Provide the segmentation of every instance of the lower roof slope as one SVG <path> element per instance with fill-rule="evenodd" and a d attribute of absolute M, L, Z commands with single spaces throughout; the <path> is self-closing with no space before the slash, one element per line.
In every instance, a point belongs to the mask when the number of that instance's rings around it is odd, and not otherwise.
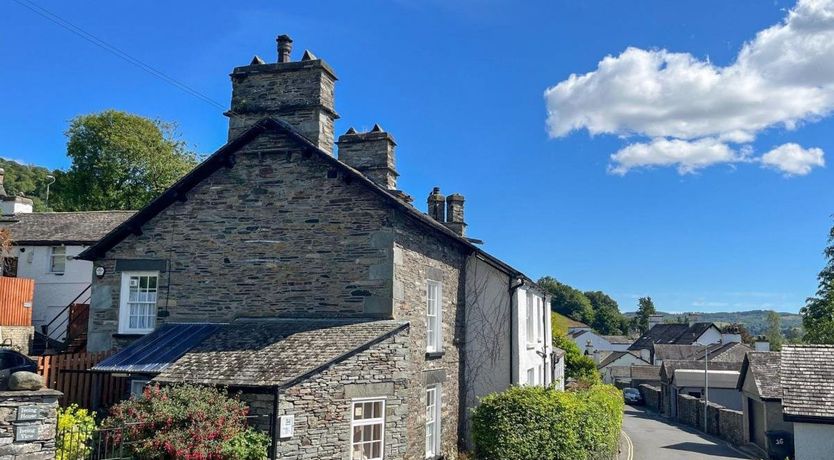
<path fill-rule="evenodd" d="M 266 319 L 262 320 L 242 320 L 224 326 L 186 353 L 154 379 L 163 382 L 178 382 L 245 387 L 271 387 L 290 386 L 296 382 L 373 345 L 405 329 L 409 323 L 389 320 L 362 322 L 339 320 L 301 319 Z"/>
<path fill-rule="evenodd" d="M 782 399 L 783 411 L 786 420 L 793 421 L 823 421 L 827 423 L 834 423 L 834 345 L 786 345 L 781 349 L 780 379 L 783 395 Z"/>
<path fill-rule="evenodd" d="M 782 391 L 780 377 L 781 354 L 778 352 L 748 352 L 741 371 L 742 379 L 747 378 L 747 370 L 753 379 L 760 398 L 766 400 L 780 400 L 782 397 Z M 743 381 L 739 381 L 739 388 L 743 387 Z"/>
<path fill-rule="evenodd" d="M 94 243 L 133 215 L 136 211 L 87 211 L 83 212 L 39 212 L 0 216 L 0 228 L 7 228 L 11 233 L 12 241 L 18 245 L 49 245 L 66 244 L 89 245 Z"/>

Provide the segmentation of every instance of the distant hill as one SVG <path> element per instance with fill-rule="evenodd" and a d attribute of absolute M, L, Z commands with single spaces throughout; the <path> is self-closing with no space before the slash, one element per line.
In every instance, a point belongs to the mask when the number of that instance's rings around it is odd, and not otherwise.
<path fill-rule="evenodd" d="M 751 335 L 756 335 L 765 334 L 767 327 L 767 315 L 770 310 L 753 310 L 749 311 L 733 312 L 699 313 L 701 321 L 720 323 L 738 323 L 742 324 L 747 328 Z M 802 319 L 801 315 L 794 313 L 778 312 L 781 317 L 783 334 L 793 329 L 802 327 Z M 657 313 L 664 315 L 664 322 L 671 322 L 686 321 L 687 314 L 676 314 L 661 312 Z M 629 312 L 624 314 L 630 317 L 634 316 L 635 312 Z"/>

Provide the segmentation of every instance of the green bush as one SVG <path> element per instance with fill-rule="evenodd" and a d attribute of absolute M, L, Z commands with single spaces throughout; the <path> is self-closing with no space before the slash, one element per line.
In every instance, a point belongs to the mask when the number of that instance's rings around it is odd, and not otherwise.
<path fill-rule="evenodd" d="M 130 447 L 135 458 L 146 459 L 186 459 L 190 460 L 265 459 L 270 438 L 247 426 L 248 409 L 245 404 L 234 397 L 229 396 L 225 390 L 212 387 L 181 384 L 163 387 L 157 386 L 146 387 L 142 396 L 118 403 L 111 410 L 111 415 L 102 422 L 102 428 L 113 429 L 116 434 L 114 442 L 121 442 Z"/>
<path fill-rule="evenodd" d="M 554 389 L 538 387 L 513 387 L 503 392 L 490 395 L 481 400 L 480 404 L 474 411 L 472 420 L 476 457 L 483 460 L 609 460 L 617 451 L 623 413 L 623 401 L 621 393 L 614 386 L 597 384 L 583 391 L 559 391 Z"/>
<path fill-rule="evenodd" d="M 86 409 L 79 408 L 75 403 L 66 408 L 59 408 L 57 416 L 56 460 L 75 460 L 86 459 L 91 451 L 90 443 L 96 426 L 94 415 Z"/>

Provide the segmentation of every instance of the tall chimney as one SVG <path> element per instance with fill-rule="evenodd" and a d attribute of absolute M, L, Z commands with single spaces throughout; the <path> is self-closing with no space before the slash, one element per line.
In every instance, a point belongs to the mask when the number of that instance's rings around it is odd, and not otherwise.
<path fill-rule="evenodd" d="M 443 223 L 445 222 L 445 197 L 440 192 L 440 187 L 434 187 L 427 200 L 427 211 L 428 215 L 437 221 Z"/>
<path fill-rule="evenodd" d="M 446 197 L 446 226 L 460 235 L 464 237 L 466 225 L 464 219 L 464 199 L 463 195 L 455 193 Z"/>
<path fill-rule="evenodd" d="M 235 68 L 231 74 L 232 88 L 231 109 L 225 113 L 229 118 L 229 140 L 234 139 L 264 117 L 273 117 L 284 121 L 320 148 L 332 154 L 334 143 L 334 123 L 339 117 L 334 108 L 334 89 L 337 78 L 328 64 L 306 51 L 301 61 L 291 62 L 292 39 L 285 35 L 277 37 L 278 63 L 266 64 L 256 56 L 249 65 Z"/>
<path fill-rule="evenodd" d="M 278 59 L 278 63 L 283 63 L 290 62 L 290 56 L 292 49 L 292 45 L 293 41 L 288 35 L 282 34 L 276 38 L 277 45 Z"/>
<path fill-rule="evenodd" d="M 396 144 L 392 136 L 376 124 L 370 132 L 358 133 L 352 127 L 344 134 L 340 136 L 337 143 L 339 160 L 359 171 L 379 185 L 390 190 L 396 190 L 398 173 L 395 167 L 395 150 Z"/>

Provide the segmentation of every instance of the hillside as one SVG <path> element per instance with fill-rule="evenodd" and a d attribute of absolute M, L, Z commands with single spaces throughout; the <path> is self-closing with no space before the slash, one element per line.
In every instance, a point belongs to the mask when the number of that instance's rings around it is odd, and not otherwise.
<path fill-rule="evenodd" d="M 44 211 L 44 200 L 46 193 L 47 175 L 51 174 L 56 175 L 58 171 L 51 171 L 46 168 L 38 166 L 25 165 L 18 162 L 0 157 L 0 168 L 5 169 L 5 189 L 7 194 L 11 196 L 16 196 L 21 195 L 33 199 L 35 211 Z"/>
<path fill-rule="evenodd" d="M 731 312 L 697 313 L 702 321 L 721 323 L 739 323 L 744 325 L 752 335 L 756 335 L 765 334 L 767 327 L 767 323 L 766 318 L 769 310 L 750 310 L 752 311 Z M 801 315 L 794 313 L 779 312 L 782 322 L 782 327 L 783 333 L 787 333 L 790 329 L 802 327 L 802 319 Z M 659 311 L 658 313 L 664 315 L 664 322 L 672 322 L 685 321 L 686 314 L 677 314 L 667 313 Z M 630 317 L 634 316 L 634 312 L 629 312 L 624 314 Z"/>

